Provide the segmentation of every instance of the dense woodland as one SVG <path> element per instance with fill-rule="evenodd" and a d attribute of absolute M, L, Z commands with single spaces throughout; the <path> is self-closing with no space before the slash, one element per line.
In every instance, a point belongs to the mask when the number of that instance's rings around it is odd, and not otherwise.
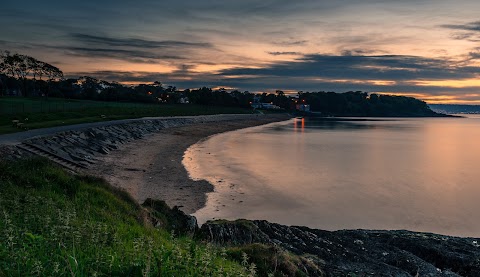
<path fill-rule="evenodd" d="M 294 95 L 287 95 L 279 89 L 274 93 L 265 93 L 257 94 L 244 91 L 220 89 L 214 90 L 206 87 L 180 90 L 173 86 L 164 87 L 161 82 L 156 81 L 149 84 L 127 85 L 116 82 L 109 82 L 86 76 L 78 78 L 64 78 L 64 74 L 59 68 L 29 56 L 4 51 L 0 53 L 0 95 L 13 95 L 18 96 L 57 97 L 71 99 L 83 99 L 105 101 L 154 103 L 160 104 L 165 103 L 173 104 L 175 103 L 219 106 L 242 107 L 249 108 L 254 101 L 273 104 L 284 110 L 295 110 L 298 104 L 309 104 L 312 111 L 327 116 L 432 116 L 436 115 L 425 102 L 410 97 L 370 94 L 360 91 L 340 93 L 319 91 L 320 92 L 299 92 Z"/>

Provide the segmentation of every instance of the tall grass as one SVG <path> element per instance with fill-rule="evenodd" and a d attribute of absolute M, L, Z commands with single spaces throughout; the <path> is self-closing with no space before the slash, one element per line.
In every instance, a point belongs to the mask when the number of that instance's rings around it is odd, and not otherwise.
<path fill-rule="evenodd" d="M 255 275 L 255 266 L 248 263 L 245 256 L 243 265 L 230 260 L 225 249 L 197 242 L 188 237 L 178 237 L 174 234 L 150 226 L 144 222 L 142 209 L 124 193 L 117 191 L 100 179 L 72 175 L 42 159 L 33 159 L 14 162 L 0 162 L 0 276 L 251 276 Z"/>

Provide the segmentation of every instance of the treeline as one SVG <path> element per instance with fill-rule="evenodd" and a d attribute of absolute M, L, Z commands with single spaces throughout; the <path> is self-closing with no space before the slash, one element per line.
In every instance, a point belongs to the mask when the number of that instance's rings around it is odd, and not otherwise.
<path fill-rule="evenodd" d="M 57 82 L 55 91 L 53 95 L 57 97 L 63 97 L 71 99 L 78 99 L 123 102 L 131 102 L 181 104 L 194 104 L 218 106 L 245 107 L 249 107 L 254 98 L 254 94 L 247 91 L 242 92 L 237 90 L 229 91 L 222 89 L 215 90 L 211 88 L 204 87 L 196 89 L 186 89 L 180 90 L 173 86 L 164 87 L 162 83 L 157 81 L 149 84 L 130 85 L 125 85 L 115 82 L 108 82 L 86 76 L 78 79 L 68 79 Z"/>
<path fill-rule="evenodd" d="M 90 100 L 126 102 L 199 104 L 203 105 L 241 107 L 251 107 L 251 103 L 265 103 L 290 111 L 299 109 L 299 105 L 309 105 L 311 111 L 327 116 L 432 116 L 436 115 L 425 102 L 410 97 L 370 94 L 361 91 L 340 93 L 319 91 L 320 92 L 299 92 L 293 95 L 287 95 L 279 89 L 274 93 L 253 93 L 246 91 L 207 88 L 189 89 L 180 90 L 173 86 L 164 87 L 162 83 L 158 81 L 148 84 L 126 85 L 115 82 L 109 82 L 86 76 L 75 79 L 65 79 L 61 70 L 54 66 L 25 55 L 15 54 L 5 51 L 0 53 L 0 95 L 45 96 Z"/>
<path fill-rule="evenodd" d="M 313 92 L 299 93 L 299 99 L 301 103 L 308 103 L 313 111 L 322 113 L 323 115 L 342 116 L 369 116 L 376 117 L 380 116 L 384 117 L 395 116 L 434 116 L 438 115 L 430 109 L 428 105 L 423 101 L 411 97 L 387 95 L 371 94 L 365 92 L 358 91 L 354 92 L 339 93 L 331 92 Z"/>

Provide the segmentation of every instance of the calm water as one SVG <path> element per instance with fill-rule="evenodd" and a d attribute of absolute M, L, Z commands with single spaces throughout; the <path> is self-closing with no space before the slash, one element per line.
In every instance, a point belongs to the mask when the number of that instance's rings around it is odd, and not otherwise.
<path fill-rule="evenodd" d="M 301 225 L 328 230 L 347 229 L 404 229 L 454 235 L 480 237 L 480 126 L 480 116 L 465 118 L 396 119 L 385 119 L 373 121 L 355 121 L 329 122 L 305 119 L 298 119 L 216 135 L 189 148 L 185 154 L 184 163 L 192 178 L 209 180 L 217 189 L 208 196 L 207 206 L 194 214 L 201 223 L 212 218 L 236 219 L 240 218 L 261 219 L 288 225 Z"/>

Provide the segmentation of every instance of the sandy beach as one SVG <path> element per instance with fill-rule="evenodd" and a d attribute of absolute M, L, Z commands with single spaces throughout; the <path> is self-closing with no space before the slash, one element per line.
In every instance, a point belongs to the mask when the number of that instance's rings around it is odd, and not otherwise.
<path fill-rule="evenodd" d="M 101 158 L 99 162 L 88 173 L 104 178 L 113 185 L 122 188 L 132 195 L 141 204 L 148 198 L 163 200 L 171 207 L 177 206 L 186 213 L 193 213 L 204 206 L 206 201 L 206 193 L 213 191 L 213 186 L 205 181 L 194 181 L 190 179 L 186 170 L 182 164 L 182 160 L 185 150 L 191 145 L 214 134 L 255 126 L 288 119 L 288 115 L 268 115 L 250 119 L 246 119 L 209 123 L 202 123 L 179 127 L 167 128 L 141 139 L 129 143 Z"/>

